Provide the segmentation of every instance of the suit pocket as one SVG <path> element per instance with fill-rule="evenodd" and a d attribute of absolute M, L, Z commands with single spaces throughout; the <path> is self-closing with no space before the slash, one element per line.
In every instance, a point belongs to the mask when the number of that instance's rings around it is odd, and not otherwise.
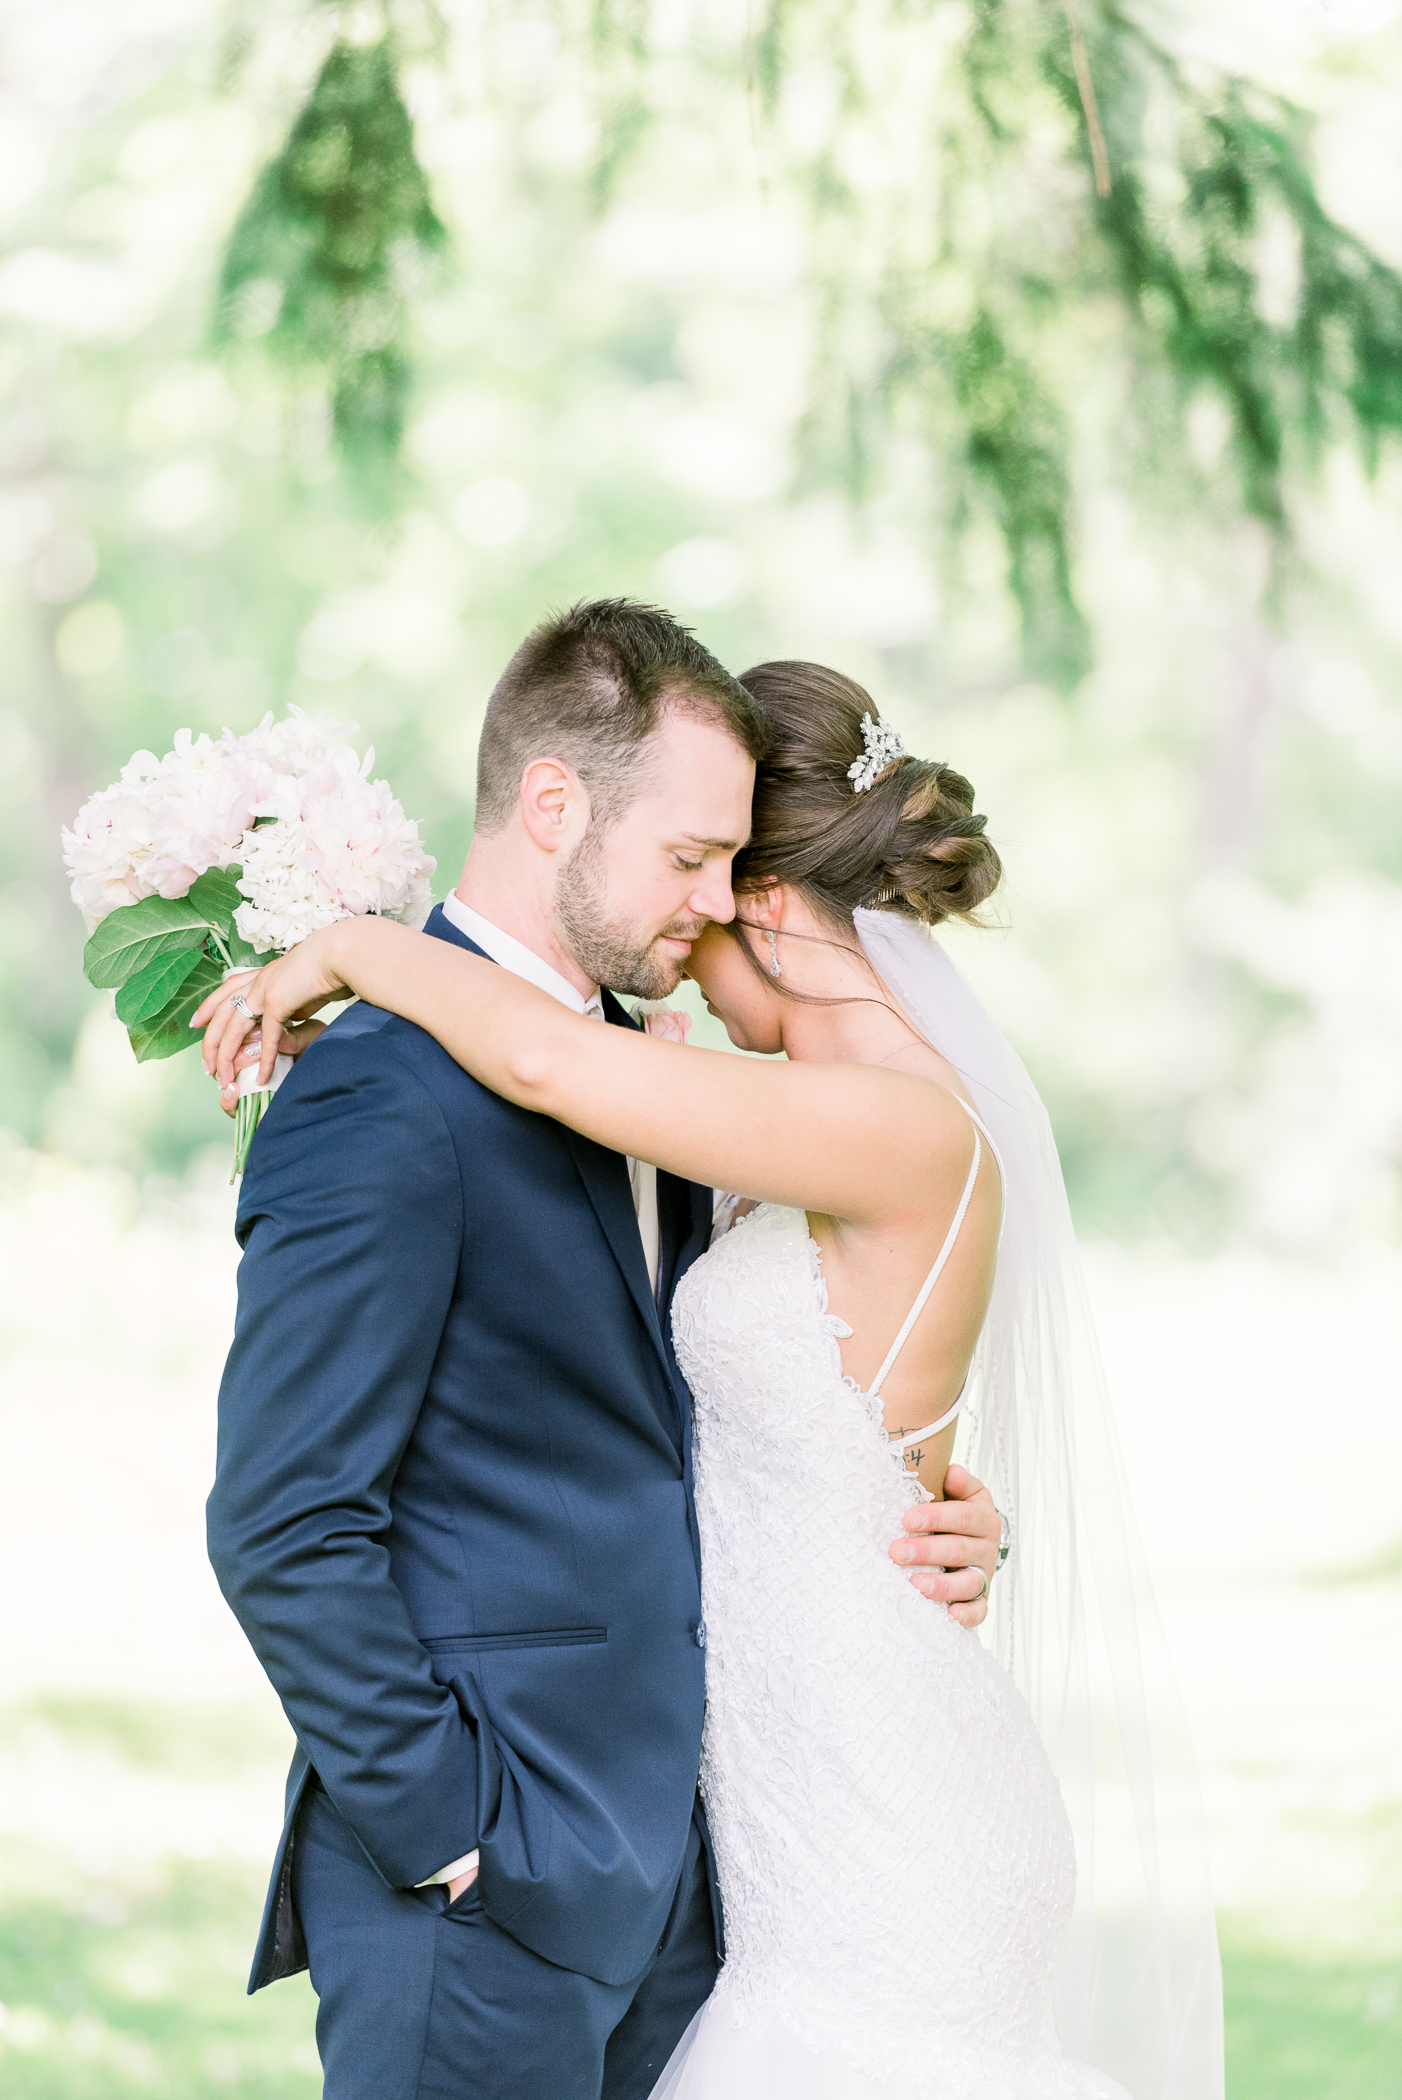
<path fill-rule="evenodd" d="M 423 1638 L 422 1645 L 431 1655 L 449 1657 L 498 1650 L 515 1650 L 550 1647 L 567 1647 L 602 1644 L 607 1641 L 607 1628 L 592 1627 L 455 1635 Z"/>
<path fill-rule="evenodd" d="M 480 1871 L 472 1883 L 454 1900 L 445 1904 L 440 1914 L 442 1918 L 457 1921 L 482 1913 L 485 1909 L 481 1892 L 481 1878 Z"/>

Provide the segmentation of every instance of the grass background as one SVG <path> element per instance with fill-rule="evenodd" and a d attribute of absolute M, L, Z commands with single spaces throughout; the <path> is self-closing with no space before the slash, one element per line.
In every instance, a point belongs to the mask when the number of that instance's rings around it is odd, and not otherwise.
<path fill-rule="evenodd" d="M 313 1993 L 302 1976 L 247 1998 L 243 1987 L 263 1897 L 262 1865 L 257 1860 L 154 1858 L 139 1875 L 100 1869 L 87 1877 L 10 1839 L 0 1859 L 0 1997 L 5 2004 L 0 2077 L 7 2100 L 126 2100 L 127 2095 L 168 2094 L 196 2100 L 243 2094 L 261 2100 L 305 2100 L 318 2089 Z M 1402 2025 L 1397 1964 L 1384 1958 L 1314 1959 L 1296 1948 L 1272 1944 L 1259 1920 L 1225 1918 L 1222 1923 L 1231 2100 L 1402 2100 Z M 7 1766 L 57 1765 L 77 1784 L 197 1785 L 212 1794 L 251 1786 L 274 1804 L 284 1748 L 278 1728 L 256 1707 L 202 1708 L 48 1698 L 8 1711 L 0 1724 L 0 1755 Z"/>

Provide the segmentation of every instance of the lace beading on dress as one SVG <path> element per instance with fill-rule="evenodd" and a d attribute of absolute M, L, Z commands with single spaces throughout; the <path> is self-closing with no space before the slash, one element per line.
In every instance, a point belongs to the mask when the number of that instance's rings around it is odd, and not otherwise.
<path fill-rule="evenodd" d="M 657 2090 L 670 2096 L 779 2095 L 773 2050 L 776 2021 L 797 2051 L 793 2093 L 868 2094 L 896 2081 L 907 2100 L 1060 2100 L 1119 2091 L 1058 2053 L 1049 1985 L 1075 1882 L 1070 1832 L 1059 1792 L 1023 1701 L 978 1638 L 920 1595 L 886 1553 L 908 1506 L 924 1496 L 841 1363 L 837 1341 L 851 1330 L 830 1311 L 817 1250 L 802 1213 L 763 1205 L 718 1241 L 679 1285 L 673 1315 L 678 1356 L 695 1398 L 696 1499 L 702 1537 L 708 1704 L 701 1774 L 725 1911 L 727 1961 L 697 2033 Z"/>

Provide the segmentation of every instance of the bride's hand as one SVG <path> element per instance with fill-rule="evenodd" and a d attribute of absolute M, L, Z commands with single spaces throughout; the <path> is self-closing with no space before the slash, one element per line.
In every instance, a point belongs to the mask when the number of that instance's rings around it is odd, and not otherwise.
<path fill-rule="evenodd" d="M 239 1057 L 255 1030 L 260 1032 L 258 1067 L 261 1084 L 271 1079 L 274 1062 L 291 1030 L 326 1004 L 351 995 L 333 960 L 337 928 L 333 925 L 313 934 L 282 957 L 246 976 L 231 977 L 206 999 L 191 1018 L 191 1028 L 204 1028 L 203 1061 L 207 1072 L 218 1079 L 223 1097 L 234 1084 L 236 1071 L 251 1067 L 252 1057 Z M 307 1037 L 291 1037 L 298 1050 L 307 1046 Z"/>
<path fill-rule="evenodd" d="M 319 1020 L 309 1020 L 282 1028 L 278 1041 L 276 1055 L 296 1059 L 323 1033 L 328 1024 Z M 262 1029 L 256 1029 L 245 1041 L 233 1060 L 235 1082 L 243 1071 L 257 1066 L 261 1061 Z M 224 1087 L 220 1095 L 220 1107 L 231 1118 L 237 1114 L 239 1095 L 237 1083 Z M 226 980 L 226 988 L 240 992 L 256 972 Z"/>

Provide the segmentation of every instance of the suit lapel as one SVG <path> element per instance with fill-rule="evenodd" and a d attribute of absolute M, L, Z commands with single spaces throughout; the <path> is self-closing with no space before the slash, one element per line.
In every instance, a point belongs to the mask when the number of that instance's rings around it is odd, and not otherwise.
<path fill-rule="evenodd" d="M 560 1124 L 592 1206 L 666 1372 L 678 1414 L 676 1429 L 681 1432 L 679 1377 L 672 1364 L 650 1282 L 624 1157 Z M 688 1190 L 691 1186 L 659 1172 L 659 1298 L 667 1306 L 682 1247 L 686 1243 L 685 1208 L 672 1192 Z M 440 906 L 435 908 L 423 930 L 481 956 L 482 950 L 447 919 Z M 608 990 L 603 991 L 605 1019 L 613 1025 L 632 1028 L 637 1025 Z M 663 1184 L 669 1184 L 664 1205 Z"/>
<path fill-rule="evenodd" d="M 648 1271 L 624 1157 L 573 1132 L 566 1131 L 572 1152 L 602 1227 L 675 1392 L 675 1378 L 659 1312 L 659 1301 L 664 1307 L 668 1301 L 660 1288 L 655 1297 Z M 603 989 L 602 1002 L 606 1023 L 634 1030 L 637 1025 L 612 993 Z M 659 1287 L 669 1253 L 667 1223 L 661 1186 L 664 1176 L 658 1172 L 659 1245 Z"/>
<path fill-rule="evenodd" d="M 569 1147 L 600 1224 L 642 1318 L 665 1365 L 666 1355 L 657 1307 L 654 1302 L 624 1158 L 562 1125 Z"/>
<path fill-rule="evenodd" d="M 700 1544 L 694 1509 L 692 1398 L 671 1346 L 670 1313 L 675 1288 L 680 1278 L 708 1244 L 712 1220 L 713 1190 L 659 1171 L 658 1184 L 660 1257 L 658 1301 L 668 1347 L 668 1359 L 680 1414 L 683 1478 L 687 1494 L 689 1530 L 699 1583 L 701 1572 Z"/>

